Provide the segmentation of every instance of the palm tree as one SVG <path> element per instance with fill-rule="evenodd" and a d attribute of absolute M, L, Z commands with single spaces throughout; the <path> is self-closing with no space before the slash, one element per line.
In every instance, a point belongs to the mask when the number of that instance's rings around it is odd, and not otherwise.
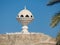
<path fill-rule="evenodd" d="M 60 12 L 58 13 L 54 16 L 53 16 L 51 24 L 52 27 L 56 27 L 60 22 Z M 53 5 L 57 3 L 60 3 L 60 0 L 53 0 L 51 1 L 47 4 L 48 6 Z M 56 38 L 57 43 L 56 44 L 56 45 L 60 45 L 60 32 L 59 32 Z"/>
<path fill-rule="evenodd" d="M 58 25 L 59 22 L 60 24 L 60 12 L 58 13 L 54 16 L 53 16 L 51 24 L 52 27 L 54 27 Z M 59 32 L 56 39 L 57 42 L 56 45 L 60 45 L 60 32 Z"/>
<path fill-rule="evenodd" d="M 48 6 L 53 5 L 57 3 L 60 3 L 60 0 L 52 0 L 46 5 Z"/>
<path fill-rule="evenodd" d="M 60 45 L 60 32 L 59 32 L 56 39 L 57 42 L 56 45 Z"/>
<path fill-rule="evenodd" d="M 58 24 L 59 22 L 60 24 L 60 12 L 58 13 L 54 16 L 53 15 L 52 21 L 50 25 L 53 27 L 57 26 Z"/>

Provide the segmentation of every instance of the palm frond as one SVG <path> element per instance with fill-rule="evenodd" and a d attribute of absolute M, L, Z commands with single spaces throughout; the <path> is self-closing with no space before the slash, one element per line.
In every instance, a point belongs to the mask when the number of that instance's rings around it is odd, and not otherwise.
<path fill-rule="evenodd" d="M 52 0 L 46 5 L 48 6 L 53 5 L 57 3 L 60 3 L 60 0 Z"/>
<path fill-rule="evenodd" d="M 60 40 L 60 32 L 58 32 L 58 34 L 56 38 L 57 42 L 58 41 Z"/>
<path fill-rule="evenodd" d="M 57 13 L 54 17 L 53 15 L 52 21 L 50 25 L 53 27 L 57 26 L 60 21 L 60 13 Z"/>

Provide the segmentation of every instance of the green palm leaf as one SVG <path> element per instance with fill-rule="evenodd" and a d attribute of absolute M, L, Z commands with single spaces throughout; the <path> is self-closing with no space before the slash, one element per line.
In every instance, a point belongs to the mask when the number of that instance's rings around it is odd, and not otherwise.
<path fill-rule="evenodd" d="M 57 36 L 56 39 L 57 42 L 56 45 L 60 45 L 60 31 L 59 31 Z"/>
<path fill-rule="evenodd" d="M 57 26 L 60 21 L 60 13 L 57 13 L 54 17 L 53 15 L 52 21 L 50 25 L 53 27 Z"/>
<path fill-rule="evenodd" d="M 57 41 L 60 41 L 60 32 L 59 32 L 56 38 Z"/>
<path fill-rule="evenodd" d="M 60 0 L 52 0 L 47 4 L 48 6 L 53 5 L 57 3 L 60 3 Z"/>

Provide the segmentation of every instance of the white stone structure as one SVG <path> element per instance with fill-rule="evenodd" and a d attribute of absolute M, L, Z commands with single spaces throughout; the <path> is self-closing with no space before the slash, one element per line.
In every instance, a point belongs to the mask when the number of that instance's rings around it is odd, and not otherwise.
<path fill-rule="evenodd" d="M 27 26 L 34 18 L 31 12 L 27 9 L 26 10 L 26 6 L 24 9 L 20 11 L 17 17 L 18 22 L 22 23 L 23 27 L 22 28 L 22 33 L 26 34 L 30 33 L 28 31 L 28 26 Z"/>
<path fill-rule="evenodd" d="M 23 27 L 22 26 L 22 31 L 20 32 L 8 33 L 4 34 L 0 34 L 0 45 L 55 45 L 56 43 L 56 39 L 51 37 L 50 36 L 43 33 L 29 32 L 28 31 L 28 25 L 34 18 L 32 13 L 27 9 L 26 10 L 26 6 L 24 9 L 20 11 L 17 17 L 16 17 L 19 23 L 21 23 Z"/>

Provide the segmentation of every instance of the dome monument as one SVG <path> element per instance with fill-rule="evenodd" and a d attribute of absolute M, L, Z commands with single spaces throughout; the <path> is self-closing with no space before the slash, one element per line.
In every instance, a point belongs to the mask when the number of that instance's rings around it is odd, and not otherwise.
<path fill-rule="evenodd" d="M 23 34 L 28 33 L 29 33 L 28 30 L 28 23 L 29 25 L 30 21 L 31 23 L 34 18 L 32 13 L 27 9 L 26 10 L 26 5 L 25 8 L 19 12 L 17 18 L 18 22 L 22 24 L 23 28 L 22 26 L 22 33 L 25 33 Z"/>

